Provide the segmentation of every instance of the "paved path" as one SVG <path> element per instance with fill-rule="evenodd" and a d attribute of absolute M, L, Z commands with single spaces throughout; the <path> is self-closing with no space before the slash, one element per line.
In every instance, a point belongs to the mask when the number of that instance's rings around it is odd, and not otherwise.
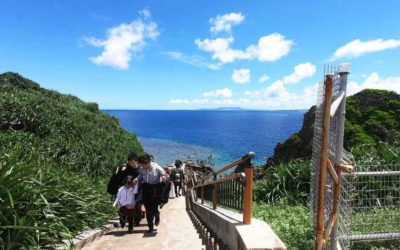
<path fill-rule="evenodd" d="M 193 250 L 201 250 L 205 248 L 186 211 L 185 202 L 185 198 L 181 196 L 181 197 L 169 200 L 169 202 L 160 210 L 161 214 L 161 222 L 154 234 L 145 233 L 148 229 L 146 220 L 143 219 L 140 226 L 134 228 L 134 232 L 130 234 L 127 233 L 127 228 L 117 228 L 97 239 L 89 245 L 84 247 L 85 250 L 99 250 L 105 249 L 109 250 L 120 249 L 156 250 Z"/>

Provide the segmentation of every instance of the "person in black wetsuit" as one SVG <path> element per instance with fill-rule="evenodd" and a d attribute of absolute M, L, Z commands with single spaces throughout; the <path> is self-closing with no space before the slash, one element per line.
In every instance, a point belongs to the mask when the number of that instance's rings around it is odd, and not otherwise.
<path fill-rule="evenodd" d="M 139 157 L 139 162 L 141 166 L 138 177 L 135 181 L 140 183 L 143 194 L 143 201 L 146 211 L 146 217 L 148 224 L 149 229 L 147 233 L 152 233 L 154 229 L 154 225 L 158 226 L 160 222 L 160 214 L 158 210 L 158 206 L 160 202 L 160 185 L 161 181 L 165 181 L 165 177 L 166 175 L 164 169 L 156 163 L 151 161 L 152 157 L 148 154 L 145 154 Z"/>

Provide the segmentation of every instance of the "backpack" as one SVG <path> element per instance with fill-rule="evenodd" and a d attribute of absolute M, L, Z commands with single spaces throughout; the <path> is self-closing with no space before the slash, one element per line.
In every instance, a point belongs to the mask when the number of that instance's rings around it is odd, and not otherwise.
<path fill-rule="evenodd" d="M 120 186 L 121 182 L 121 170 L 123 166 L 119 166 L 117 169 L 117 171 L 111 176 L 107 186 L 107 193 L 109 193 L 111 195 L 116 195 Z"/>
<path fill-rule="evenodd" d="M 176 171 L 174 174 L 174 182 L 181 182 L 181 175 L 180 171 Z"/>

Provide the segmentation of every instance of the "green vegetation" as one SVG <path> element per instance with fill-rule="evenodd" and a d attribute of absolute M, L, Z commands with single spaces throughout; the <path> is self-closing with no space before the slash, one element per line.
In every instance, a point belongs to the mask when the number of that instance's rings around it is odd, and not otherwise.
<path fill-rule="evenodd" d="M 109 196 L 105 192 L 106 182 L 113 168 L 125 160 L 129 151 L 144 152 L 136 136 L 123 130 L 116 119 L 99 111 L 96 103 L 84 103 L 75 97 L 43 89 L 37 84 L 14 73 L 0 74 L 0 249 L 29 249 L 58 244 L 86 229 L 100 226 L 115 213 L 111 205 Z"/>
<path fill-rule="evenodd" d="M 309 160 L 294 160 L 285 164 L 281 163 L 266 170 L 263 178 L 255 182 L 253 192 L 253 197 L 256 202 L 264 202 L 270 204 L 274 204 L 283 198 L 291 205 L 296 204 L 306 204 L 309 195 L 310 187 L 310 169 L 311 165 Z"/>
<path fill-rule="evenodd" d="M 390 91 L 367 89 L 347 98 L 346 111 L 345 136 L 345 148 L 350 149 L 356 146 L 365 144 L 374 146 L 382 142 L 394 145 L 400 145 L 400 95 Z M 274 150 L 274 155 L 267 160 L 269 166 L 285 163 L 293 159 L 310 159 L 312 151 L 312 141 L 316 107 L 313 106 L 305 113 L 302 127 L 299 132 L 295 133 L 284 142 L 277 144 Z"/>
<path fill-rule="evenodd" d="M 266 221 L 290 249 L 311 249 L 313 236 L 311 229 L 309 201 L 310 183 L 310 175 L 313 128 L 315 116 L 315 107 L 312 107 L 304 116 L 303 126 L 300 131 L 292 135 L 283 143 L 279 143 L 276 147 L 273 155 L 264 167 L 260 178 L 255 183 L 253 200 L 257 203 L 253 211 L 254 215 Z M 384 170 L 390 165 L 399 164 L 400 160 L 400 95 L 393 92 L 378 90 L 365 90 L 355 95 L 347 98 L 347 103 L 345 131 L 345 147 L 351 151 L 356 160 L 358 170 Z M 355 211 L 353 218 L 353 232 L 363 232 L 371 229 L 371 225 L 366 228 L 365 223 L 369 223 L 377 230 L 388 230 L 385 226 L 398 228 L 399 215 L 398 210 L 387 210 L 381 205 L 392 205 L 397 208 L 400 202 L 399 198 L 400 186 L 397 188 L 393 187 L 393 183 L 399 186 L 397 177 L 386 177 L 385 182 L 363 180 L 361 176 L 358 180 L 364 183 L 357 195 L 354 206 L 364 207 L 368 201 L 370 205 L 376 205 L 375 211 Z M 399 241 L 357 242 L 353 244 L 352 249 L 398 249 Z M 372 194 L 367 191 L 376 189 L 381 191 Z"/>
<path fill-rule="evenodd" d="M 263 203 L 255 203 L 253 206 L 253 216 L 266 221 L 285 244 L 288 249 L 304 249 L 304 250 L 313 248 L 313 235 L 311 227 L 311 220 L 309 210 L 307 207 L 300 205 L 289 205 L 283 200 L 274 205 L 270 205 Z"/>

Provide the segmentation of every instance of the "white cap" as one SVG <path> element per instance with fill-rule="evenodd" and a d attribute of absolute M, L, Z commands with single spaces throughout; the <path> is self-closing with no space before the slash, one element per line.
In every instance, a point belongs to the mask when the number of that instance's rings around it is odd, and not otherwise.
<path fill-rule="evenodd" d="M 339 68 L 338 72 L 341 73 L 350 73 L 351 65 L 350 63 L 342 63 L 339 67 Z"/>

